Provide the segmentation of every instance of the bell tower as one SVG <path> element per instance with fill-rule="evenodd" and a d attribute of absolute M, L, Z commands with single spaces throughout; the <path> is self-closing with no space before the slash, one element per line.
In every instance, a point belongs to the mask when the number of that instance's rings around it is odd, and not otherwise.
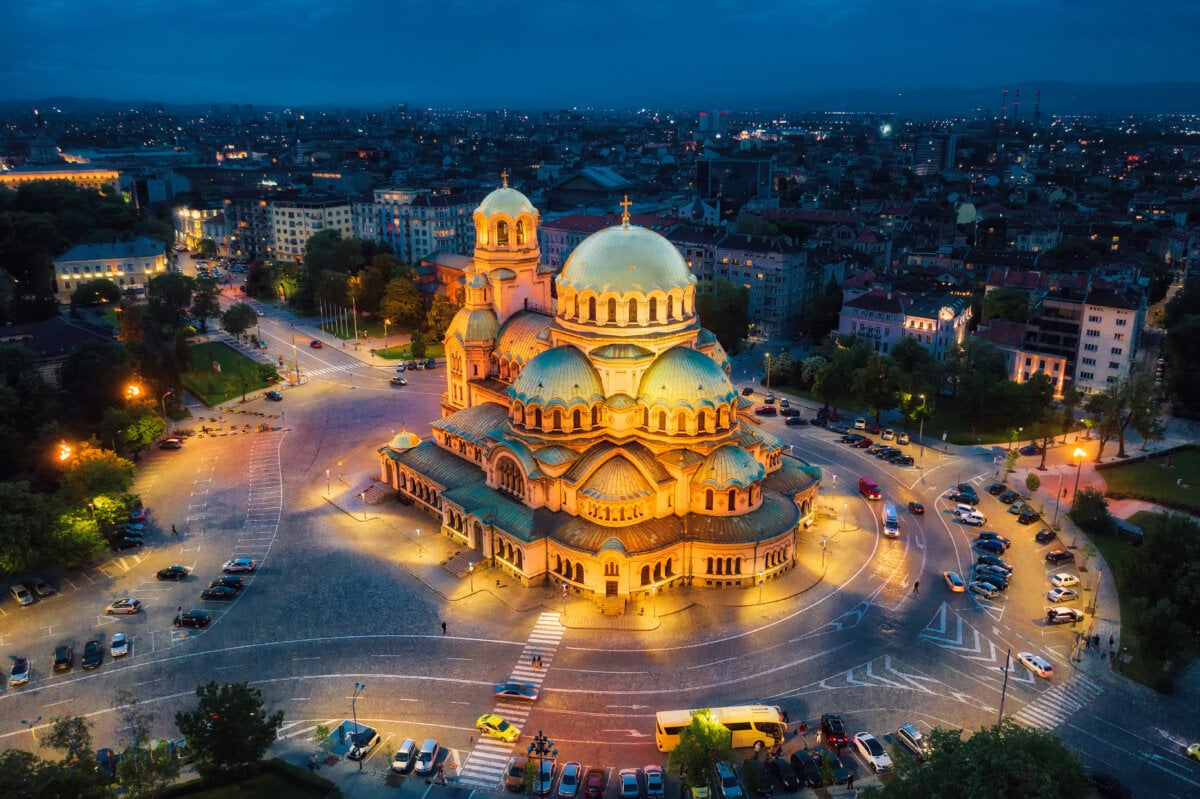
<path fill-rule="evenodd" d="M 540 272 L 540 247 L 537 233 L 539 213 L 522 193 L 508 186 L 508 173 L 502 172 L 502 187 L 495 190 L 486 197 L 474 214 L 476 241 L 474 253 L 474 267 L 477 273 L 486 277 L 492 288 L 492 306 L 501 324 L 514 314 L 529 307 L 549 313 L 551 309 L 551 274 Z"/>

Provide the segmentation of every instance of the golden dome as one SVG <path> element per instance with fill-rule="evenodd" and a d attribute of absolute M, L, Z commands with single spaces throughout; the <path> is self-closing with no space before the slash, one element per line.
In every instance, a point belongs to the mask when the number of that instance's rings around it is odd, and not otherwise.
<path fill-rule="evenodd" d="M 413 448 L 420 444 L 421 440 L 419 436 L 407 430 L 402 430 L 393 437 L 388 445 L 391 450 L 398 452 L 405 451 Z"/>
<path fill-rule="evenodd" d="M 499 327 L 499 323 L 495 313 L 492 309 L 472 309 L 462 308 L 456 314 L 446 332 L 447 337 L 458 336 L 463 342 L 491 342 L 495 340 Z"/>
<path fill-rule="evenodd" d="M 560 346 L 538 354 L 520 372 L 508 390 L 509 397 L 514 401 L 546 407 L 553 405 L 567 407 L 581 403 L 590 405 L 604 400 L 604 390 L 596 371 L 583 353 L 574 347 Z"/>
<path fill-rule="evenodd" d="M 734 487 L 744 488 L 763 479 L 765 472 L 764 467 L 745 450 L 733 444 L 728 444 L 717 449 L 710 454 L 697 470 L 691 482 L 693 486 L 700 487 L 707 486 L 719 489 Z"/>
<path fill-rule="evenodd" d="M 514 219 L 521 214 L 528 214 L 536 216 L 537 212 L 526 196 L 516 190 L 506 186 L 491 192 L 476 209 L 476 213 L 491 217 L 498 214 L 504 214 Z"/>
<path fill-rule="evenodd" d="M 691 287 L 697 281 L 674 245 L 661 235 L 645 228 L 629 225 L 619 225 L 602 230 L 588 237 L 572 252 L 557 279 L 561 294 L 563 289 L 572 289 L 578 292 L 635 292 L 645 295 L 657 290 L 669 292 L 673 289 Z"/>
<path fill-rule="evenodd" d="M 688 347 L 678 346 L 664 351 L 644 373 L 639 388 L 639 400 L 646 405 L 664 404 L 668 407 L 683 405 L 695 410 L 703 407 L 716 408 L 720 405 L 735 403 L 738 393 L 722 369 L 709 356 Z"/>

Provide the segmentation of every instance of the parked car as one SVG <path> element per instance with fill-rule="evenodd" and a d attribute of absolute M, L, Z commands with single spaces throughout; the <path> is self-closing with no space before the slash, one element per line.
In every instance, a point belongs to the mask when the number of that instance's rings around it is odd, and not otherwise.
<path fill-rule="evenodd" d="M 902 432 L 897 435 L 896 442 L 899 445 L 908 445 L 910 442 L 910 435 L 906 432 Z"/>
<path fill-rule="evenodd" d="M 723 761 L 718 761 L 715 766 L 715 773 L 717 788 L 722 799 L 743 799 L 744 793 L 740 781 L 730 765 Z"/>
<path fill-rule="evenodd" d="M 1018 515 L 1024 511 L 1025 509 L 1029 507 L 1027 502 L 1023 501 L 1014 501 L 1007 510 L 1009 514 Z"/>
<path fill-rule="evenodd" d="M 976 558 L 976 564 L 986 564 L 998 567 L 1010 575 L 1013 571 L 1013 567 L 1001 558 L 996 555 L 990 554 L 983 554 Z"/>
<path fill-rule="evenodd" d="M 819 760 L 810 750 L 794 752 L 790 758 L 790 763 L 796 774 L 802 778 L 808 787 L 815 788 L 823 787 L 823 778 Z"/>
<path fill-rule="evenodd" d="M 755 409 L 755 414 L 762 416 L 776 416 L 778 412 L 778 409 L 771 405 L 763 405 Z"/>
<path fill-rule="evenodd" d="M 213 583 L 207 588 L 201 591 L 200 596 L 201 600 L 228 601 L 233 600 L 237 595 L 237 591 L 231 588 Z"/>
<path fill-rule="evenodd" d="M 54 673 L 68 671 L 73 667 L 74 659 L 73 649 L 70 645 L 62 644 L 55 648 L 52 663 Z"/>
<path fill-rule="evenodd" d="M 382 741 L 382 737 L 375 729 L 365 725 L 359 724 L 349 737 L 351 744 L 346 756 L 349 760 L 365 760 Z"/>
<path fill-rule="evenodd" d="M 282 394 L 276 390 L 272 390 L 265 392 L 264 396 L 267 400 L 279 402 L 283 400 Z"/>
<path fill-rule="evenodd" d="M 845 784 L 851 773 L 849 769 L 844 766 L 837 751 L 832 751 L 825 747 L 819 745 L 809 750 L 811 755 L 819 761 L 829 764 L 834 784 Z"/>
<path fill-rule="evenodd" d="M 177 616 L 174 621 L 174 626 L 182 628 L 192 628 L 201 629 L 207 627 L 211 622 L 211 615 L 200 611 L 190 611 Z"/>
<path fill-rule="evenodd" d="M 1006 504 L 1011 504 L 1018 500 L 1020 495 L 1016 492 L 1011 490 L 1006 490 L 997 497 L 999 502 Z"/>
<path fill-rule="evenodd" d="M 576 799 L 578 793 L 581 780 L 583 776 L 581 763 L 577 761 L 572 761 L 565 764 L 562 768 L 557 795 L 561 799 Z"/>
<path fill-rule="evenodd" d="M 1044 528 L 1035 533 L 1035 542 L 1041 544 L 1048 543 L 1056 538 L 1057 534 L 1052 530 L 1048 528 Z"/>
<path fill-rule="evenodd" d="M 1042 453 L 1042 449 L 1040 446 L 1033 444 L 1029 444 L 1019 448 L 1019 453 L 1024 456 L 1038 455 Z"/>
<path fill-rule="evenodd" d="M 102 664 L 103 656 L 103 652 L 99 640 L 89 640 L 85 645 L 81 660 L 82 667 L 86 670 L 92 670 L 97 668 Z"/>
<path fill-rule="evenodd" d="M 750 386 L 746 386 L 741 389 L 741 394 L 744 396 L 749 396 L 754 394 L 754 388 Z"/>
<path fill-rule="evenodd" d="M 1011 540 L 993 531 L 980 531 L 977 535 L 978 538 L 996 540 L 1003 544 L 1006 550 L 1011 546 Z"/>
<path fill-rule="evenodd" d="M 778 401 L 781 408 L 789 408 L 791 407 L 789 398 L 782 398 Z"/>
<path fill-rule="evenodd" d="M 619 790 L 620 799 L 640 799 L 641 795 L 641 790 L 637 769 L 626 768 L 619 771 L 620 791 Z"/>
<path fill-rule="evenodd" d="M 790 793 L 798 791 L 801 786 L 800 779 L 788 761 L 781 756 L 767 759 L 766 764 L 766 770 L 776 778 L 784 790 Z"/>
<path fill-rule="evenodd" d="M 854 735 L 854 744 L 859 754 L 875 773 L 883 773 L 893 771 L 893 762 L 878 739 L 868 732 L 861 732 Z"/>
<path fill-rule="evenodd" d="M 1031 508 L 1026 508 L 1018 517 L 1018 523 L 1022 525 L 1030 525 L 1039 522 L 1041 519 L 1041 514 Z"/>
<path fill-rule="evenodd" d="M 1045 679 L 1049 679 L 1053 675 L 1055 670 L 1053 666 L 1048 660 L 1041 656 L 1033 653 L 1025 652 L 1019 652 L 1016 659 L 1024 666 L 1036 675 Z"/>
<path fill-rule="evenodd" d="M 1084 612 L 1080 609 L 1068 607 L 1056 607 L 1047 609 L 1046 614 L 1047 622 L 1051 624 L 1077 623 L 1084 620 L 1085 616 Z"/>
<path fill-rule="evenodd" d="M 14 657 L 10 671 L 10 675 L 9 680 L 10 686 L 14 686 L 26 683 L 30 680 L 31 666 L 29 660 L 23 657 Z"/>
<path fill-rule="evenodd" d="M 508 791 L 513 792 L 521 792 L 524 788 L 524 779 L 529 759 L 525 754 L 519 754 L 510 759 L 505 774 L 505 786 Z"/>
<path fill-rule="evenodd" d="M 182 580 L 188 578 L 189 572 L 187 568 L 180 565 L 173 565 L 159 570 L 155 573 L 158 580 Z"/>
<path fill-rule="evenodd" d="M 900 466 L 910 466 L 914 464 L 915 460 L 913 456 L 905 454 L 895 454 L 888 458 L 889 463 Z"/>
<path fill-rule="evenodd" d="M 968 589 L 970 592 L 982 597 L 989 599 L 995 598 L 998 594 L 998 590 L 990 584 L 982 581 L 974 581 L 969 584 Z"/>
<path fill-rule="evenodd" d="M 145 542 L 142 538 L 120 537 L 111 541 L 110 546 L 115 551 L 123 551 L 135 548 L 143 547 Z"/>
<path fill-rule="evenodd" d="M 862 417 L 858 417 L 854 420 L 853 425 L 854 429 L 859 430 L 866 430 L 867 426 L 867 420 Z"/>
<path fill-rule="evenodd" d="M 890 441 L 895 439 L 895 431 L 889 428 L 882 431 L 881 435 L 881 439 L 886 441 Z"/>
<path fill-rule="evenodd" d="M 1070 587 L 1080 584 L 1080 579 L 1076 575 L 1064 572 L 1053 574 L 1049 579 L 1052 586 L 1057 587 Z"/>
<path fill-rule="evenodd" d="M 24 585 L 18 584 L 10 585 L 10 594 L 19 605 L 26 606 L 33 604 L 34 600 L 33 596 Z"/>
<path fill-rule="evenodd" d="M 818 735 L 819 740 L 828 746 L 839 749 L 848 745 L 849 738 L 845 731 L 844 724 L 839 714 L 824 714 L 820 717 Z"/>
<path fill-rule="evenodd" d="M 57 592 L 53 586 L 43 578 L 35 576 L 28 582 L 28 587 L 38 598 L 46 598 L 55 595 Z"/>
<path fill-rule="evenodd" d="M 424 363 L 424 368 L 429 369 L 435 369 L 437 364 L 436 360 L 433 358 L 428 358 Z"/>
<path fill-rule="evenodd" d="M 1056 603 L 1072 601 L 1078 598 L 1079 594 L 1075 590 L 1067 588 L 1053 588 L 1045 594 L 1048 601 Z"/>
<path fill-rule="evenodd" d="M 780 415 L 788 418 L 799 417 L 801 413 L 799 409 L 785 406 L 781 406 Z"/>
<path fill-rule="evenodd" d="M 980 579 L 991 582 L 990 577 L 994 576 L 1004 581 L 1005 588 L 1011 580 L 1011 572 L 1000 567 L 987 564 L 976 565 L 976 575 L 980 576 Z"/>
<path fill-rule="evenodd" d="M 764 403 L 769 404 L 775 404 L 775 396 L 772 391 L 768 391 L 765 396 Z"/>
<path fill-rule="evenodd" d="M 1006 549 L 1001 542 L 991 539 L 976 539 L 973 543 L 974 547 L 979 550 L 996 554 L 1003 554 Z"/>
<path fill-rule="evenodd" d="M 159 445 L 161 449 L 168 449 L 175 450 L 182 449 L 183 443 L 183 439 L 178 436 L 170 436 L 165 439 Z"/>
<path fill-rule="evenodd" d="M 920 761 L 928 761 L 932 753 L 925 739 L 913 724 L 904 724 L 898 728 L 895 738 L 897 743 Z"/>
<path fill-rule="evenodd" d="M 411 738 L 405 738 L 396 750 L 393 756 L 391 770 L 396 773 L 406 773 L 411 770 L 415 762 L 417 751 L 416 742 Z"/>
<path fill-rule="evenodd" d="M 1008 586 L 1008 580 L 1004 575 L 993 572 L 981 572 L 977 570 L 975 575 L 976 581 L 985 583 L 990 585 L 998 591 L 1002 592 L 1006 590 Z"/>
<path fill-rule="evenodd" d="M 952 490 L 948 495 L 948 499 L 953 502 L 974 505 L 979 504 L 979 499 L 977 495 L 973 493 L 969 493 L 956 490 Z"/>
<path fill-rule="evenodd" d="M 797 415 L 795 416 L 791 416 L 785 420 L 785 424 L 791 426 L 803 426 L 809 424 L 809 421 Z"/>
<path fill-rule="evenodd" d="M 112 637 L 110 643 L 110 655 L 115 658 L 126 656 L 129 652 L 129 640 L 127 634 L 123 632 L 116 632 Z"/>
<path fill-rule="evenodd" d="M 1046 562 L 1055 565 L 1067 562 L 1072 562 L 1076 559 L 1074 553 L 1069 550 L 1059 548 L 1046 553 L 1045 558 Z"/>
<path fill-rule="evenodd" d="M 1008 490 L 1003 483 L 994 482 L 988 486 L 987 490 L 990 495 L 997 496 L 1003 494 Z"/>
<path fill-rule="evenodd" d="M 531 794 L 535 796 L 547 796 L 551 791 L 554 781 L 556 770 L 556 761 L 552 758 L 541 758 L 538 763 L 538 767 L 531 790 Z"/>
<path fill-rule="evenodd" d="M 874 442 L 869 438 L 864 437 L 853 443 L 853 447 L 861 449 L 865 449 L 871 446 Z"/>
<path fill-rule="evenodd" d="M 665 784 L 663 771 L 662 767 L 656 764 L 645 765 L 642 770 L 645 778 L 647 799 L 664 799 L 665 795 Z"/>
<path fill-rule="evenodd" d="M 210 583 L 210 588 L 214 587 L 221 586 L 237 591 L 241 591 L 245 585 L 244 579 L 240 576 L 229 574 L 223 574 Z"/>
<path fill-rule="evenodd" d="M 257 566 L 256 561 L 250 558 L 235 558 L 224 563 L 222 569 L 224 573 L 247 573 L 254 572 Z"/>
<path fill-rule="evenodd" d="M 588 771 L 585 780 L 585 799 L 603 799 L 605 788 L 605 771 L 598 768 L 593 768 Z"/>
<path fill-rule="evenodd" d="M 107 607 L 105 613 L 108 615 L 135 615 L 140 611 L 141 607 L 140 600 L 133 598 L 123 598 L 112 603 Z"/>

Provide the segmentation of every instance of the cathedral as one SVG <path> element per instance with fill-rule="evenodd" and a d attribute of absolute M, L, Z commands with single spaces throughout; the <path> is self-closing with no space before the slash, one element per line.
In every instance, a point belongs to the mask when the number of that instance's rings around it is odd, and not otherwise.
<path fill-rule="evenodd" d="M 538 236 L 539 213 L 525 196 L 504 183 L 475 210 L 476 247 L 465 277 L 465 302 L 445 333 L 447 387 L 442 399 L 443 414 L 427 440 L 405 430 L 379 449 L 382 479 L 440 522 L 440 530 L 525 585 L 551 584 L 593 598 L 637 599 L 674 585 L 713 587 L 749 586 L 784 574 L 794 566 L 797 541 L 814 512 L 821 471 L 788 455 L 788 445 L 766 429 L 730 380 L 728 356 L 713 334 L 701 326 L 695 310 L 696 279 L 676 248 L 660 234 L 630 224 L 627 206 L 622 223 L 591 235 L 574 250 L 558 275 L 541 263 Z"/>

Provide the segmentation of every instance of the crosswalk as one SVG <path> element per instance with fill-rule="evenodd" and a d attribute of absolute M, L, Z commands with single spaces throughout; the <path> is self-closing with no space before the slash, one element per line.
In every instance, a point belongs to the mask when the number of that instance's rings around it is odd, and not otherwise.
<path fill-rule="evenodd" d="M 530 683 L 540 688 L 565 630 L 557 612 L 545 612 L 540 615 L 514 668 L 509 680 Z M 501 780 L 515 745 L 490 738 L 480 736 L 462 767 L 458 782 L 480 789 L 494 789 Z M 498 700 L 493 712 L 521 728 L 524 736 L 532 732 L 525 727 L 530 711 L 530 703 L 505 700 Z M 533 664 L 540 657 L 540 666 Z"/>
<path fill-rule="evenodd" d="M 1103 687 L 1094 680 L 1081 673 L 1077 673 L 1068 680 L 1048 690 L 1011 717 L 1022 726 L 1051 730 L 1064 723 L 1076 712 L 1100 696 L 1104 691 Z"/>
<path fill-rule="evenodd" d="M 355 362 L 346 364 L 336 365 L 314 369 L 304 369 L 303 372 L 306 376 L 313 377 L 329 374 L 353 370 L 362 366 L 361 363 Z"/>

